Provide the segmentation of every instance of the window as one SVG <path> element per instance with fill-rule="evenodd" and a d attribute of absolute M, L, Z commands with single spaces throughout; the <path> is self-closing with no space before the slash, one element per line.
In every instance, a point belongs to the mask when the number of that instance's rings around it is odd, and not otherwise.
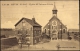
<path fill-rule="evenodd" d="M 24 21 L 23 24 L 24 27 L 26 25 Z"/>
<path fill-rule="evenodd" d="M 27 35 L 27 31 L 26 29 L 26 33 Z"/>
<path fill-rule="evenodd" d="M 36 31 L 34 31 L 34 34 L 36 34 Z"/>
<path fill-rule="evenodd" d="M 25 26 L 26 25 L 24 20 L 23 19 L 22 25 Z"/>
<path fill-rule="evenodd" d="M 56 21 L 52 21 L 52 25 L 57 25 L 57 22 Z"/>
<path fill-rule="evenodd" d="M 39 29 L 39 35 L 41 33 Z"/>
<path fill-rule="evenodd" d="M 52 28 L 53 30 L 53 25 Z"/>
<path fill-rule="evenodd" d="M 55 33 L 56 31 L 57 30 L 53 30 L 52 33 Z"/>
<path fill-rule="evenodd" d="M 29 41 L 30 39 L 30 37 L 26 37 L 26 40 Z"/>
<path fill-rule="evenodd" d="M 31 26 L 31 30 L 32 32 L 32 28 Z"/>
<path fill-rule="evenodd" d="M 37 43 L 36 39 L 35 42 L 36 43 Z"/>
<path fill-rule="evenodd" d="M 45 32 L 46 34 L 46 30 L 45 28 Z"/>
<path fill-rule="evenodd" d="M 38 35 L 38 29 L 36 32 L 36 35 Z"/>
<path fill-rule="evenodd" d="M 49 35 L 50 34 L 50 30 L 48 30 Z"/>
<path fill-rule="evenodd" d="M 40 29 L 39 31 L 38 29 L 38 35 L 42 34 L 41 33 Z"/>
<path fill-rule="evenodd" d="M 56 22 L 54 20 L 53 25 L 56 25 Z"/>
<path fill-rule="evenodd" d="M 35 29 L 34 31 L 34 36 L 38 35 L 37 34 L 37 31 Z"/>
<path fill-rule="evenodd" d="M 19 35 L 19 30 L 18 33 Z"/>
<path fill-rule="evenodd" d="M 19 29 L 18 34 L 21 34 L 21 31 Z"/>
<path fill-rule="evenodd" d="M 40 41 L 41 41 L 40 37 L 39 40 Z"/>
<path fill-rule="evenodd" d="M 57 11 L 53 11 L 53 14 L 57 14 Z"/>
<path fill-rule="evenodd" d="M 54 26 L 54 30 L 57 29 L 57 26 Z"/>
<path fill-rule="evenodd" d="M 65 33 L 65 29 L 63 29 L 63 33 Z"/>

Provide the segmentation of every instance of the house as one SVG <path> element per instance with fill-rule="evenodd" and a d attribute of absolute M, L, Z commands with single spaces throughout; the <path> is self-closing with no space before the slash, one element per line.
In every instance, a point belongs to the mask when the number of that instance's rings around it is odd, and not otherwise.
<path fill-rule="evenodd" d="M 44 25 L 43 31 L 46 35 L 51 37 L 51 40 L 56 39 L 56 40 L 61 39 L 67 39 L 68 38 L 67 31 L 67 27 L 59 20 L 57 16 L 57 13 L 58 9 L 57 11 L 56 7 L 54 3 L 54 7 L 52 11 L 53 16 L 52 17 L 45 26 Z"/>
<path fill-rule="evenodd" d="M 41 30 L 42 32 L 41 28 L 42 26 L 36 22 L 35 18 L 30 19 L 26 18 L 25 19 L 24 17 L 15 24 L 16 34 L 20 34 L 24 35 L 27 39 L 28 40 L 29 40 L 31 44 L 35 44 L 39 42 L 41 39 Z"/>

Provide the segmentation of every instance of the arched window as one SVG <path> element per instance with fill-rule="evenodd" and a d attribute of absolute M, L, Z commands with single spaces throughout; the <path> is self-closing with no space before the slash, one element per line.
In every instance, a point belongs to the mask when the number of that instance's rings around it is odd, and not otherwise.
<path fill-rule="evenodd" d="M 65 33 L 65 29 L 63 29 L 63 33 Z"/>
<path fill-rule="evenodd" d="M 53 30 L 57 29 L 57 26 L 52 27 L 55 29 Z"/>
<path fill-rule="evenodd" d="M 45 28 L 45 32 L 46 34 L 46 30 Z"/>

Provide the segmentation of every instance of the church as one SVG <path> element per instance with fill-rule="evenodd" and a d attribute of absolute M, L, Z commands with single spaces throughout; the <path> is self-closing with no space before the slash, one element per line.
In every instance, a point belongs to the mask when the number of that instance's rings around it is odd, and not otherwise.
<path fill-rule="evenodd" d="M 51 40 L 66 39 L 68 38 L 67 31 L 67 27 L 58 19 L 57 14 L 58 11 L 55 5 L 55 4 L 54 2 L 54 7 L 52 11 L 53 16 L 52 17 L 48 22 L 43 28 L 43 30 L 44 34 L 45 34 L 51 38 Z"/>

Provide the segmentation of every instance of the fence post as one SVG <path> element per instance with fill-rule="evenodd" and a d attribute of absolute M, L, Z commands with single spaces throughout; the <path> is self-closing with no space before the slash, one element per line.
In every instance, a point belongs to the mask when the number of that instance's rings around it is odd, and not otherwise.
<path fill-rule="evenodd" d="M 57 50 L 60 50 L 60 44 L 58 42 L 57 46 Z"/>

